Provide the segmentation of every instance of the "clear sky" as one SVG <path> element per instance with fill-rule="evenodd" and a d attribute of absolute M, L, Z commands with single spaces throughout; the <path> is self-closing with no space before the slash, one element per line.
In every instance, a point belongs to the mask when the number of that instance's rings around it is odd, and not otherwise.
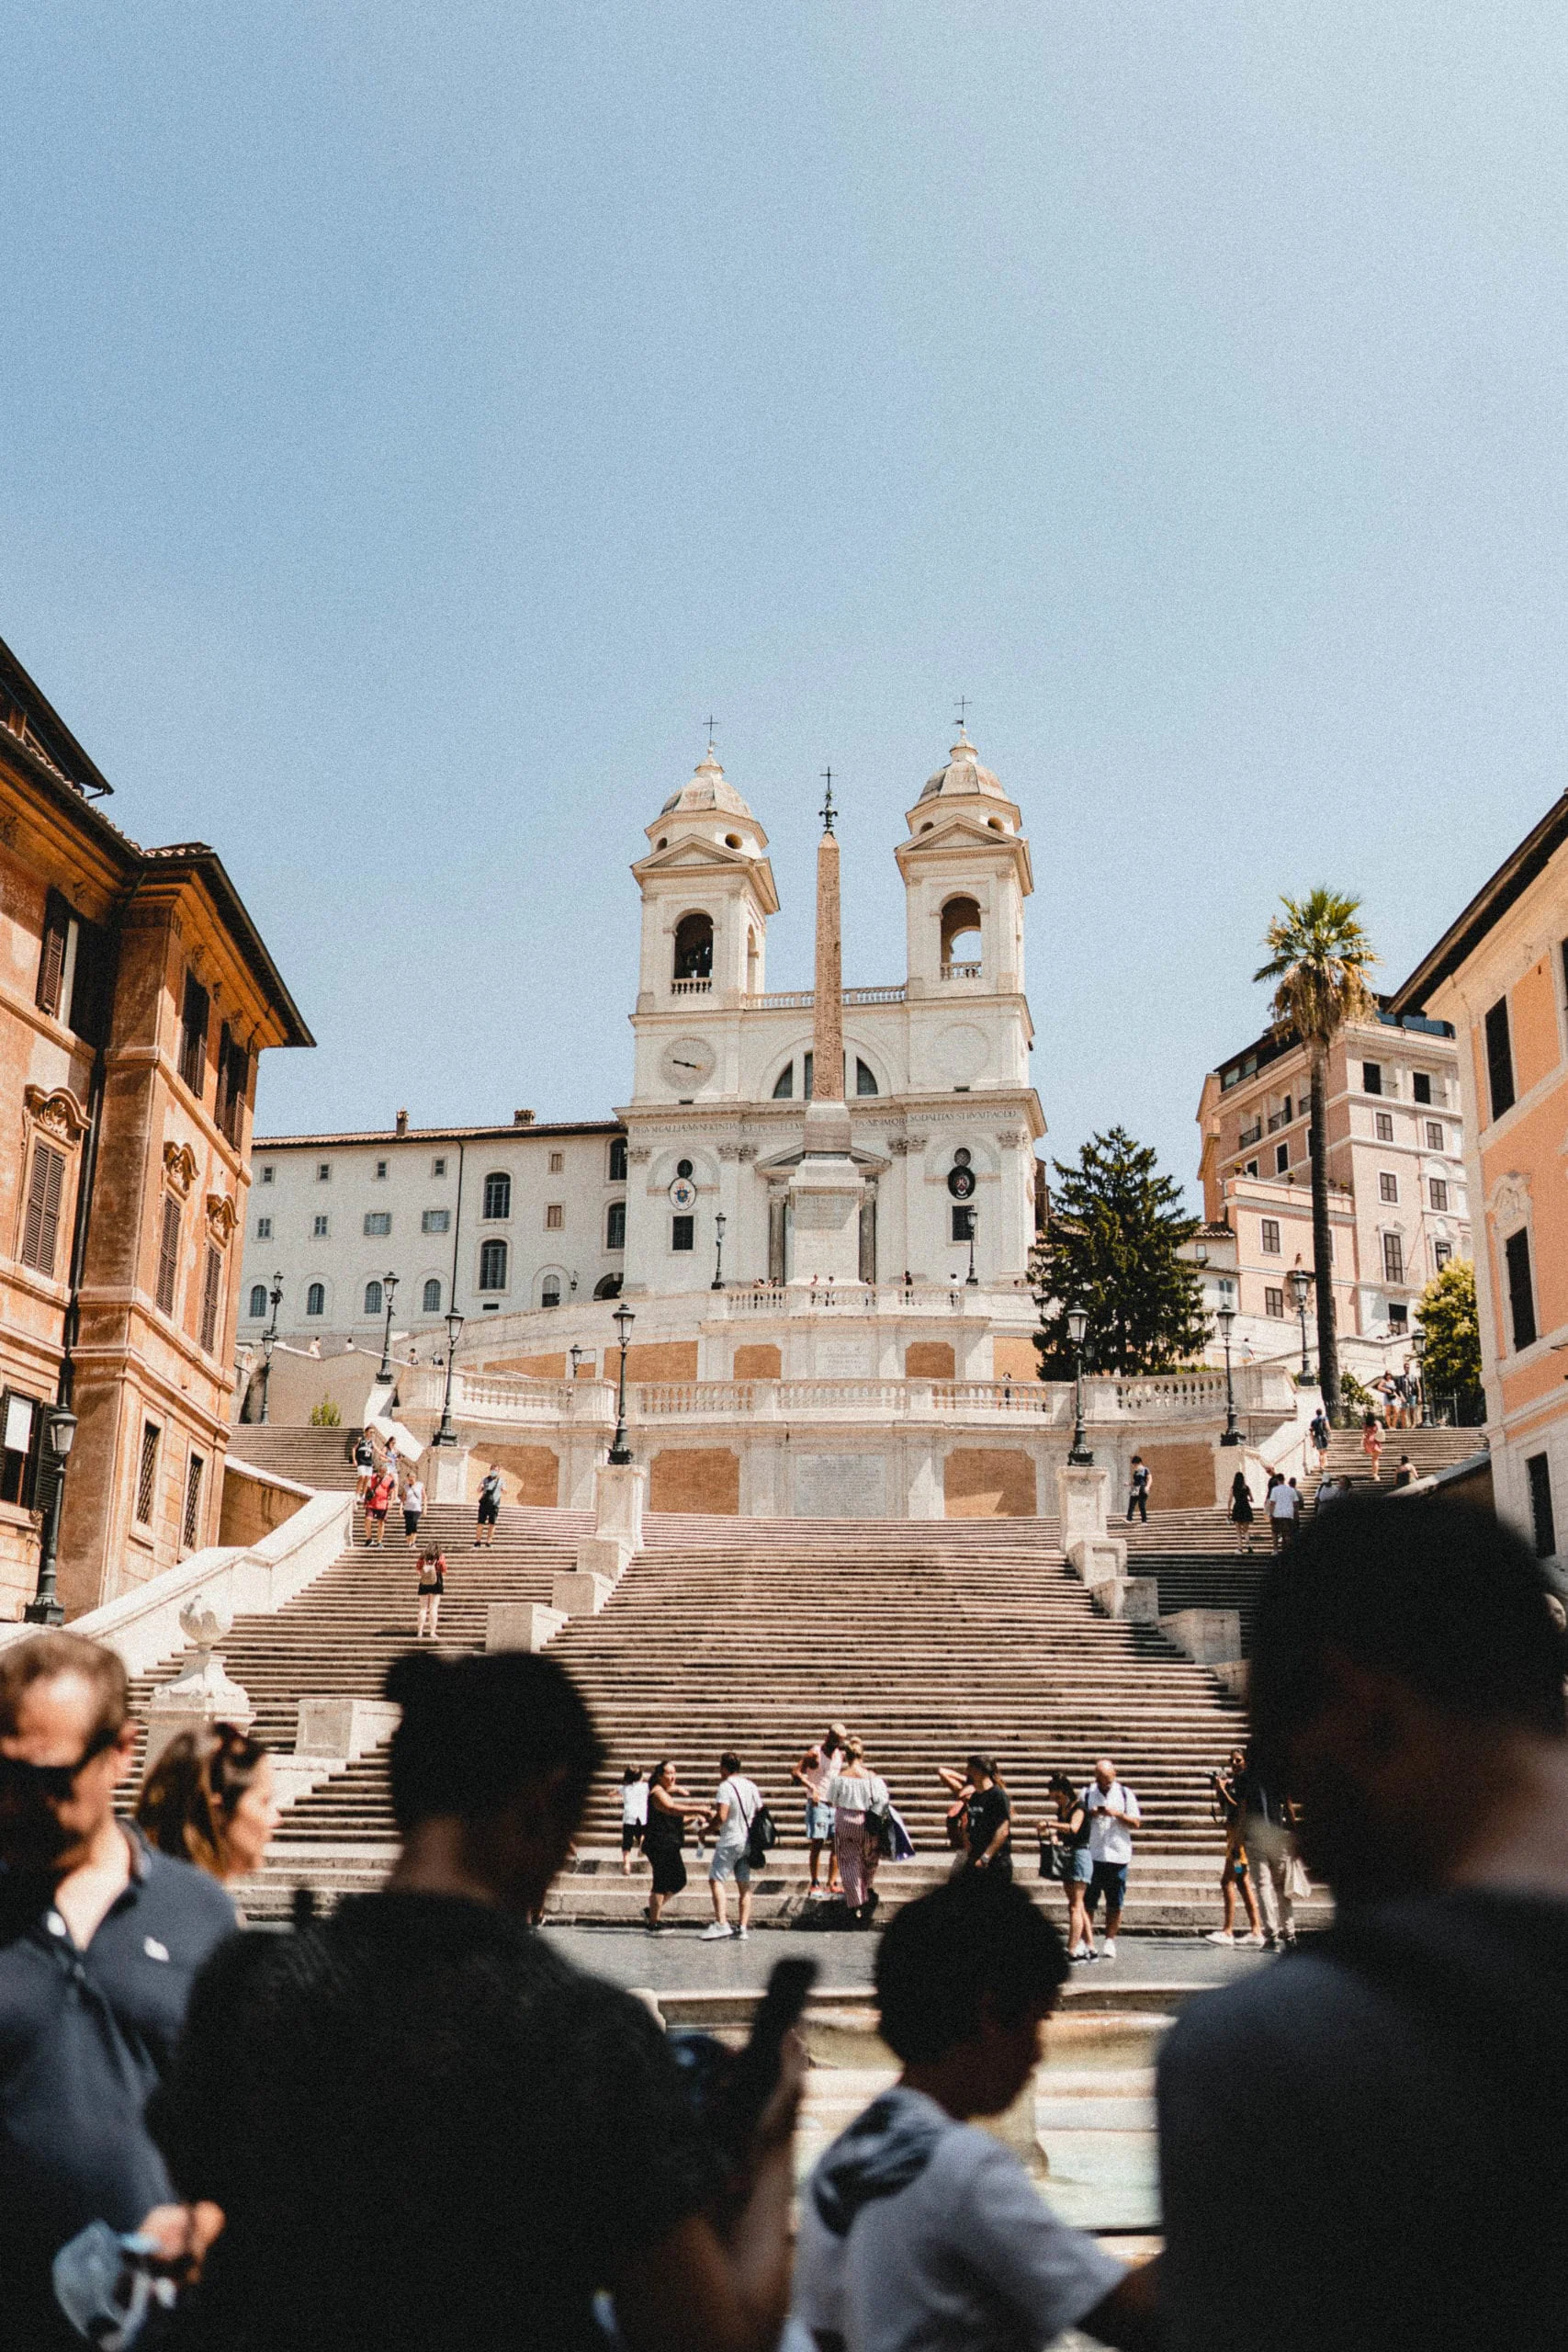
<path fill-rule="evenodd" d="M 321 1043 L 263 1064 L 262 1128 L 604 1112 L 627 1091 L 642 827 L 700 757 L 710 710 L 726 767 L 769 828 L 784 910 L 771 927 L 770 985 L 809 980 L 810 865 L 824 764 L 842 779 L 847 977 L 875 983 L 902 974 L 902 899 L 891 850 L 966 694 L 975 741 L 1024 808 L 1037 874 L 1029 941 L 1036 1078 L 1057 1153 L 1120 1119 L 1190 1182 L 1202 1071 L 1263 1025 L 1259 935 L 1278 891 L 1327 880 L 1362 893 L 1392 986 L 1562 786 L 1568 22 L 1560 3 L 1100 0 L 579 0 L 0 4 L 7 97 L 0 158 L 6 325 L 0 354 L 0 628 L 118 787 L 110 813 L 142 842 L 206 838 L 222 853 Z"/>

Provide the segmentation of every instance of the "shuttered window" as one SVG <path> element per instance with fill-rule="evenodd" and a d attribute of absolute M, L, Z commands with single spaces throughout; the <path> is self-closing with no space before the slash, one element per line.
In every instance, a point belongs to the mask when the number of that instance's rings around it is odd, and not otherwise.
<path fill-rule="evenodd" d="M 57 1018 L 61 1012 L 65 962 L 71 917 L 69 908 L 59 893 L 52 890 L 48 894 L 35 1002 L 45 1012 Z"/>
<path fill-rule="evenodd" d="M 174 1313 L 178 1265 L 180 1214 L 178 1204 L 171 1198 L 165 1197 L 163 1204 L 156 1287 L 156 1302 L 161 1310 L 171 1317 Z"/>
<path fill-rule="evenodd" d="M 185 987 L 178 1066 L 180 1077 L 192 1092 L 199 1096 L 204 1086 L 209 1001 L 208 992 L 193 976 L 187 975 Z"/>
<path fill-rule="evenodd" d="M 24 1216 L 21 1256 L 23 1264 L 49 1277 L 54 1276 L 65 1165 L 64 1156 L 41 1141 L 35 1142 Z"/>
<path fill-rule="evenodd" d="M 249 1080 L 249 1051 L 234 1040 L 227 1023 L 220 1029 L 218 1059 L 215 1118 L 220 1131 L 230 1142 L 238 1146 Z"/>
<path fill-rule="evenodd" d="M 1382 1236 L 1383 1282 L 1392 1284 L 1404 1284 L 1404 1272 L 1402 1237 L 1395 1233 L 1387 1233 Z"/>
<path fill-rule="evenodd" d="M 1531 1273 L 1529 1231 L 1523 1228 L 1509 1238 L 1504 1249 L 1515 1352 L 1532 1345 L 1538 1334 Z"/>
<path fill-rule="evenodd" d="M 206 1252 L 199 1337 L 199 1343 L 205 1352 L 211 1354 L 217 1351 L 223 1283 L 223 1255 L 216 1247 L 209 1246 Z"/>
<path fill-rule="evenodd" d="M 1486 1013 L 1484 1023 L 1492 1119 L 1495 1120 L 1513 1106 L 1516 1097 L 1507 1002 L 1506 997 L 1499 1000 Z"/>
<path fill-rule="evenodd" d="M 139 1464 L 135 1508 L 136 1520 L 141 1525 L 152 1525 L 156 1487 L 156 1476 L 160 1433 L 159 1426 L 147 1420 L 143 1427 Z"/>
<path fill-rule="evenodd" d="M 182 1525 L 182 1548 L 187 1552 L 197 1549 L 199 1540 L 201 1515 L 201 1504 L 205 1465 L 204 1458 L 194 1452 L 188 1457 Z"/>

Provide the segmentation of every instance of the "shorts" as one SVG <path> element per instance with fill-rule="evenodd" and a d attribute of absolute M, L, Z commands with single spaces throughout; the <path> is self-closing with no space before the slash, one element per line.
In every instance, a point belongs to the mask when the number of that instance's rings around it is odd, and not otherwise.
<path fill-rule="evenodd" d="M 808 1801 L 806 1807 L 806 1832 L 808 1842 L 821 1843 L 829 1841 L 833 1836 L 834 1809 L 829 1805 Z"/>
<path fill-rule="evenodd" d="M 1068 1857 L 1065 1883 L 1089 1883 L 1093 1867 L 1091 1857 L 1088 1848 L 1084 1847 L 1073 1850 Z"/>
<path fill-rule="evenodd" d="M 412 1537 L 417 1531 L 422 1514 L 416 1510 L 411 1510 L 404 1509 L 403 1519 L 406 1535 Z"/>
<path fill-rule="evenodd" d="M 478 1525 L 496 1524 L 499 1513 L 499 1505 L 483 1499 L 478 1509 Z"/>
<path fill-rule="evenodd" d="M 372 1510 L 366 1512 L 366 1521 L 367 1529 L 384 1530 L 387 1514 L 385 1510 Z"/>
<path fill-rule="evenodd" d="M 710 1861 L 708 1875 L 711 1881 L 727 1882 L 732 1879 L 739 1887 L 747 1888 L 751 1881 L 751 1867 L 745 1847 L 720 1845 L 715 1847 Z"/>
<path fill-rule="evenodd" d="M 1122 1910 L 1124 1903 L 1129 1865 L 1125 1863 L 1113 1863 L 1101 1860 L 1093 1863 L 1089 1880 L 1089 1889 L 1087 1900 L 1088 1910 L 1092 1914 L 1101 1894 L 1105 1894 L 1107 1909 Z"/>
<path fill-rule="evenodd" d="M 644 1825 L 632 1823 L 623 1824 L 621 1834 L 621 1851 L 625 1854 L 641 1847 L 645 1832 Z"/>

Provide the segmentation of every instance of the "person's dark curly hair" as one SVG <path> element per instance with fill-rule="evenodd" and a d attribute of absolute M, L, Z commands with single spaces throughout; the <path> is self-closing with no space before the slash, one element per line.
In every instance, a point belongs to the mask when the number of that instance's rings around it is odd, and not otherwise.
<path fill-rule="evenodd" d="M 905 2064 L 931 2061 L 978 2032 L 985 2002 L 1001 2023 L 1018 2023 L 1031 2010 L 1053 2007 L 1069 1971 L 1057 1928 L 1020 1886 L 967 1872 L 903 1907 L 894 1917 L 878 1945 L 874 1980 L 881 2018 L 881 2037 Z"/>

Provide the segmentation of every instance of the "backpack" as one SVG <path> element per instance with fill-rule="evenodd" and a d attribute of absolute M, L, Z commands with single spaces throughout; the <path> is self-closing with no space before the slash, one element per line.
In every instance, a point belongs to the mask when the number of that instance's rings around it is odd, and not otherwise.
<path fill-rule="evenodd" d="M 745 1857 L 749 1865 L 753 1868 L 761 1867 L 768 1851 L 778 1844 L 778 1830 L 765 1801 L 759 1804 L 746 1826 L 747 1832 Z"/>

